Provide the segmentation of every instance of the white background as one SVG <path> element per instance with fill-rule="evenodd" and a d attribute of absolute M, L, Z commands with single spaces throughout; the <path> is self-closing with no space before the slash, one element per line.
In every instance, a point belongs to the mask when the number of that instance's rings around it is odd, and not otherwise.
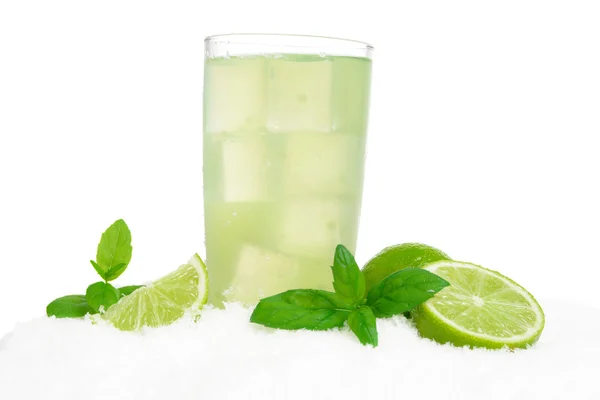
<path fill-rule="evenodd" d="M 88 260 L 93 258 L 101 232 L 117 218 L 125 218 L 133 232 L 134 256 L 121 284 L 149 281 L 177 267 L 196 251 L 204 255 L 201 170 L 203 38 L 209 34 L 239 32 L 299 33 L 353 38 L 366 41 L 376 46 L 364 201 L 357 257 L 361 264 L 386 245 L 417 240 L 440 248 L 456 259 L 475 262 L 509 275 L 543 300 L 552 298 L 600 306 L 596 283 L 600 278 L 600 211 L 598 139 L 600 130 L 600 15 L 597 2 L 571 1 L 435 2 L 425 1 L 371 2 L 305 0 L 291 4 L 285 1 L 139 2 L 121 1 L 3 1 L 0 11 L 0 336 L 16 324 L 44 314 L 46 303 L 58 296 L 81 292 L 97 278 Z"/>

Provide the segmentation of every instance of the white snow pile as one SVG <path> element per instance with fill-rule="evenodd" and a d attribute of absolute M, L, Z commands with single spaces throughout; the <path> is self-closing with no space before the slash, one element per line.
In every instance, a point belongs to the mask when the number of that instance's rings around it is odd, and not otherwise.
<path fill-rule="evenodd" d="M 248 322 L 250 311 L 237 305 L 229 305 L 225 311 L 206 309 L 198 323 L 183 321 L 168 327 L 147 330 L 142 333 L 126 333 L 104 325 L 93 325 L 90 321 L 42 318 L 20 325 L 0 341 L 0 400 L 36 399 L 108 399 L 113 400 L 178 399 L 328 399 L 414 399 L 507 400 L 522 399 L 599 400 L 600 394 L 600 310 L 543 302 L 547 315 L 546 329 L 540 341 L 530 349 L 512 352 L 506 351 L 472 350 L 439 344 L 420 338 L 411 324 L 402 317 L 378 321 L 380 344 L 377 348 L 363 347 L 348 330 L 321 332 L 271 330 Z"/>

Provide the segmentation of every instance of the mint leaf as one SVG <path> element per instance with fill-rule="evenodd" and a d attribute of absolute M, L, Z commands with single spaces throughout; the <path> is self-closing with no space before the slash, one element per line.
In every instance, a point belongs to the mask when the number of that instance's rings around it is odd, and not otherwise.
<path fill-rule="evenodd" d="M 131 239 L 131 233 L 126 223 L 121 218 L 114 223 L 102 234 L 100 242 L 97 249 L 96 262 L 100 268 L 107 280 L 113 280 L 122 274 L 129 263 L 131 259 L 132 252 Z M 124 264 L 124 266 L 119 265 Z"/>
<path fill-rule="evenodd" d="M 444 287 L 449 286 L 448 282 L 436 275 L 424 269 L 409 268 L 393 273 L 371 288 L 367 296 L 367 300 L 366 304 L 371 307 L 373 312 L 376 317 L 389 317 L 409 311 L 432 297 Z"/>
<path fill-rule="evenodd" d="M 87 314 L 95 314 L 95 311 L 88 304 L 84 295 L 68 295 L 54 300 L 46 307 L 46 312 L 49 317 L 54 316 L 58 318 L 77 318 L 85 316 Z"/>
<path fill-rule="evenodd" d="M 119 292 L 115 287 L 108 283 L 102 282 L 98 282 L 91 285 L 87 288 L 86 295 L 86 300 L 90 307 L 99 312 L 102 306 L 106 310 L 112 305 L 118 302 L 118 301 L 121 296 Z"/>
<path fill-rule="evenodd" d="M 336 248 L 332 269 L 334 278 L 333 285 L 336 293 L 351 300 L 354 305 L 357 305 L 363 298 L 365 294 L 365 279 L 356 262 L 354 257 L 347 248 L 340 244 Z"/>
<path fill-rule="evenodd" d="M 324 330 L 342 326 L 347 319 L 353 306 L 337 294 L 320 290 L 300 289 L 285 292 L 261 300 L 256 307 L 251 316 L 251 322 L 274 328 L 293 330 L 297 329 Z"/>
<path fill-rule="evenodd" d="M 142 285 L 133 285 L 129 286 L 121 287 L 117 290 L 120 292 L 122 298 L 129 295 L 136 290 L 144 286 Z"/>
<path fill-rule="evenodd" d="M 110 268 L 107 272 L 105 278 L 106 281 L 111 281 L 115 279 L 121 275 L 123 273 L 127 266 L 127 264 L 123 263 L 122 263 Z"/>
<path fill-rule="evenodd" d="M 375 347 L 378 345 L 378 334 L 376 324 L 376 318 L 371 309 L 367 306 L 361 306 L 361 307 L 351 312 L 348 318 L 348 323 L 350 328 L 355 334 L 363 345 L 369 344 Z"/>
<path fill-rule="evenodd" d="M 102 278 L 106 280 L 106 273 L 95 261 L 91 260 L 90 261 L 96 271 Z"/>

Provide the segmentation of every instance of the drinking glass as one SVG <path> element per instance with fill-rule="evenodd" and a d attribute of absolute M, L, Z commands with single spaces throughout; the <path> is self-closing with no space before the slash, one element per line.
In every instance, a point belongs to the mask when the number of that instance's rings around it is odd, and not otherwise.
<path fill-rule="evenodd" d="M 332 289 L 331 266 L 336 245 L 343 243 L 351 252 L 355 251 L 361 205 L 371 72 L 372 47 L 364 43 L 350 40 L 298 35 L 232 34 L 207 37 L 205 41 L 203 144 L 204 201 L 207 261 L 211 288 L 209 297 L 212 304 L 219 306 L 231 300 L 253 305 L 261 298 L 295 288 Z"/>

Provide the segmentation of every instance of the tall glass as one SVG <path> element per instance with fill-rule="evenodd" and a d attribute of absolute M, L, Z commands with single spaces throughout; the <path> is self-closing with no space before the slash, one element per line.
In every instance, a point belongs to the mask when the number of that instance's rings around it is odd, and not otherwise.
<path fill-rule="evenodd" d="M 205 41 L 203 170 L 207 261 L 211 286 L 210 302 L 218 306 L 227 300 L 253 304 L 261 298 L 294 288 L 332 289 L 331 265 L 336 244 L 342 244 L 355 252 L 362 196 L 364 163 L 371 71 L 371 47 L 364 43 L 341 39 L 293 35 L 240 34 L 208 37 Z"/>

